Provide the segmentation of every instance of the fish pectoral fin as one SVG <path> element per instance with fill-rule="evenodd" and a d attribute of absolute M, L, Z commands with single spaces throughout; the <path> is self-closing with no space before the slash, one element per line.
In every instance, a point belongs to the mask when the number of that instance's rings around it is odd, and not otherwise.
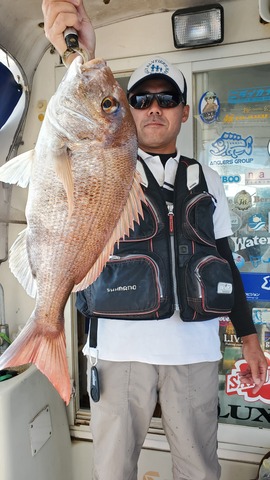
<path fill-rule="evenodd" d="M 62 320 L 63 328 L 58 332 L 47 330 L 46 332 L 46 327 L 41 328 L 39 323 L 34 320 L 34 313 L 27 323 L 18 336 L 0 357 L 0 370 L 9 367 L 14 367 L 31 363 L 35 364 L 38 369 L 44 374 L 53 385 L 66 403 L 69 403 L 71 395 L 71 386 L 66 355 L 66 346 L 64 328 L 64 319 Z"/>
<path fill-rule="evenodd" d="M 34 149 L 19 155 L 13 158 L 0 167 L 0 181 L 12 184 L 16 184 L 25 189 L 28 185 L 31 177 L 31 173 L 33 160 L 35 156 Z"/>
<path fill-rule="evenodd" d="M 15 241 L 11 247 L 10 251 L 9 262 L 9 266 L 11 271 L 26 291 L 28 295 L 34 298 L 36 295 L 37 288 L 35 279 L 33 276 L 28 257 L 26 245 L 26 240 L 27 228 L 20 233 Z"/>
<path fill-rule="evenodd" d="M 78 284 L 74 286 L 73 290 L 74 292 L 82 290 L 86 288 L 98 278 L 114 249 L 115 244 L 118 243 L 121 238 L 129 234 L 129 230 L 134 228 L 134 222 L 140 222 L 140 216 L 143 218 L 142 202 L 146 202 L 144 194 L 140 184 L 141 180 L 140 172 L 136 171 L 131 189 L 125 206 L 122 212 L 110 239 L 105 246 L 102 252 L 92 267 L 82 281 Z"/>
<path fill-rule="evenodd" d="M 54 153 L 55 169 L 56 173 L 59 179 L 62 183 L 66 192 L 67 196 L 68 204 L 69 216 L 71 216 L 74 206 L 74 185 L 73 176 L 70 159 L 68 153 L 67 148 L 63 148 L 55 155 Z"/>

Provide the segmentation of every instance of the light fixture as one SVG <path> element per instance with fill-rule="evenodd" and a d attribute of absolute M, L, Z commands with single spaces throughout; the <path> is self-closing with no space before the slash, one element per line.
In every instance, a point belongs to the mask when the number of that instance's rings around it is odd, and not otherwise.
<path fill-rule="evenodd" d="M 174 12 L 172 16 L 172 20 L 174 43 L 175 47 L 178 48 L 197 47 L 220 43 L 223 41 L 224 31 L 224 16 L 223 7 L 219 4 L 212 4 L 199 7 L 193 7 L 184 9 L 180 9 Z"/>

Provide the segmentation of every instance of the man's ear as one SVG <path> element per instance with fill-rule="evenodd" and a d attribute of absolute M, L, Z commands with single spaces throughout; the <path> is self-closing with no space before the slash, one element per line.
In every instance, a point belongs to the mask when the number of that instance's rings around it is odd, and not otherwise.
<path fill-rule="evenodd" d="M 184 105 L 183 109 L 182 118 L 182 123 L 184 123 L 188 120 L 189 116 L 190 109 L 189 105 Z"/>

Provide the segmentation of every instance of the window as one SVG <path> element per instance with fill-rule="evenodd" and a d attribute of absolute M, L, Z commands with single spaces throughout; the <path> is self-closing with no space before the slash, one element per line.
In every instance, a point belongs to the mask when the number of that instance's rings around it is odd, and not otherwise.
<path fill-rule="evenodd" d="M 263 350 L 270 361 L 270 182 L 269 154 L 270 108 L 270 68 L 267 64 L 242 67 L 221 68 L 195 74 L 194 128 L 196 141 L 196 157 L 204 164 L 208 165 L 219 173 L 225 189 L 229 204 L 233 234 L 231 238 L 231 246 L 236 264 L 241 274 L 249 304 Z M 234 328 L 228 318 L 221 322 L 220 332 L 221 346 L 223 357 L 220 363 L 220 423 L 270 428 L 270 396 L 268 383 L 261 389 L 260 396 L 254 398 L 250 388 L 241 388 L 237 371 L 241 367 L 241 363 L 236 363 L 242 356 L 241 341 L 235 334 Z"/>
<path fill-rule="evenodd" d="M 28 104 L 28 95 L 26 85 L 26 79 L 24 73 L 21 68 L 17 63 L 5 50 L 0 48 L 0 142 L 1 146 L 0 155 L 0 165 L 2 165 L 8 160 L 16 155 L 18 147 L 18 137 L 21 133 L 21 129 Z M 10 207 L 11 192 L 12 186 L 1 183 L 0 188 L 0 209 L 1 213 L 0 224 L 0 261 L 5 261 L 8 256 L 7 244 L 8 226 L 9 222 L 20 223 L 26 221 L 23 212 L 19 212 Z"/>

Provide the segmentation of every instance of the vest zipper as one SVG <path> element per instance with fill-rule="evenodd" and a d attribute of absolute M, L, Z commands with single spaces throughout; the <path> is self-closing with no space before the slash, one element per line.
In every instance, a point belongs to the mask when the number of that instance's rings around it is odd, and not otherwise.
<path fill-rule="evenodd" d="M 175 253 L 174 232 L 174 206 L 173 204 L 169 204 L 167 205 L 168 209 L 169 229 L 170 238 L 171 252 L 172 271 L 173 287 L 175 310 L 179 310 L 178 298 L 177 291 L 177 286 L 175 268 L 176 263 L 175 260 Z"/>

